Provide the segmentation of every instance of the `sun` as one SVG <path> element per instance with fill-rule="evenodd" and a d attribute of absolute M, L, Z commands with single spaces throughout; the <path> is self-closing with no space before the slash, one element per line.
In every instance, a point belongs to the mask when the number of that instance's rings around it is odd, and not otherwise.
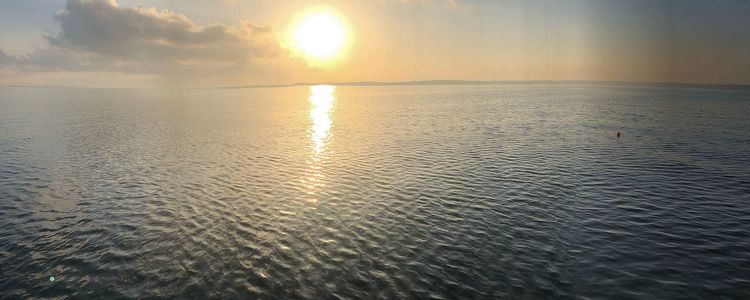
<path fill-rule="evenodd" d="M 323 11 L 311 13 L 303 17 L 296 27 L 293 33 L 293 43 L 295 48 L 303 53 L 308 58 L 314 60 L 329 60 L 338 57 L 341 53 L 347 38 L 346 29 L 342 22 L 333 13 Z"/>

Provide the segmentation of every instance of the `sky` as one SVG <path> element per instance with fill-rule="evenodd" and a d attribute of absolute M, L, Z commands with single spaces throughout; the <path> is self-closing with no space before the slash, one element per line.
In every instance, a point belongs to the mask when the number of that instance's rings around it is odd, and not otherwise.
<path fill-rule="evenodd" d="M 582 80 L 732 84 L 750 84 L 750 1 L 738 0 L 526 0 L 341 0 L 319 1 L 250 0 L 1 0 L 0 5 L 0 85 L 49 85 L 103 87 L 144 87 L 177 86 L 201 87 L 306 82 L 456 80 Z M 289 37 L 299 19 L 318 8 L 335 13 L 347 31 L 346 47 L 334 58 L 324 64 L 314 62 L 297 51 Z"/>

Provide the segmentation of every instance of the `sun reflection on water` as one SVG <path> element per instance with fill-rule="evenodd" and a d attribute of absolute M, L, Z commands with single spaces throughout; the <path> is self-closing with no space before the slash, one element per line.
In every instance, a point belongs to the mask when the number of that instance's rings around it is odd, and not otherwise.
<path fill-rule="evenodd" d="M 334 96 L 335 90 L 335 86 L 324 85 L 310 86 L 311 93 L 309 100 L 312 106 L 310 112 L 310 116 L 312 120 L 311 137 L 313 144 L 313 149 L 316 156 L 320 155 L 325 149 L 326 144 L 330 138 L 331 118 L 331 112 L 335 98 Z"/>
<path fill-rule="evenodd" d="M 311 158 L 308 162 L 309 166 L 307 176 L 303 181 L 307 189 L 307 193 L 312 196 L 311 202 L 318 202 L 314 195 L 318 189 L 324 186 L 322 170 L 323 159 L 326 157 L 325 152 L 327 143 L 331 140 L 331 130 L 332 120 L 331 116 L 335 100 L 335 87 L 327 85 L 310 86 L 310 95 L 309 99 L 311 106 L 310 114 L 311 122 L 311 127 L 310 131 L 312 144 L 312 154 Z"/>

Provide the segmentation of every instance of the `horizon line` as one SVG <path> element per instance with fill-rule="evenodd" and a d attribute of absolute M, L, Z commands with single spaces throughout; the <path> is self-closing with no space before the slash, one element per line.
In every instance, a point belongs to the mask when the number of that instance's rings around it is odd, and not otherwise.
<path fill-rule="evenodd" d="M 462 80 L 436 79 L 434 80 L 396 81 L 339 81 L 317 82 L 302 82 L 286 84 L 257 84 L 230 86 L 222 86 L 195 88 L 193 89 L 230 89 L 275 88 L 322 85 L 345 86 L 407 86 L 430 85 L 501 85 L 524 84 L 594 84 L 603 85 L 648 86 L 662 86 L 692 88 L 733 89 L 739 89 L 743 90 L 750 89 L 750 84 L 720 83 L 697 83 L 675 82 L 663 82 L 600 80 Z"/>
<path fill-rule="evenodd" d="M 633 86 L 669 87 L 692 88 L 725 89 L 750 90 L 750 83 L 746 84 L 732 83 L 697 83 L 675 82 L 663 82 L 600 80 L 463 80 L 435 79 L 433 80 L 393 81 L 333 81 L 311 82 L 301 82 L 281 84 L 255 84 L 224 86 L 190 87 L 171 86 L 153 87 L 98 87 L 54 85 L 0 85 L 0 88 L 65 88 L 88 89 L 163 89 L 170 88 L 193 89 L 242 89 L 275 88 L 296 87 L 322 85 L 345 86 L 370 86 L 374 87 L 393 86 L 448 85 L 501 85 L 524 84 L 583 84 L 606 85 Z"/>

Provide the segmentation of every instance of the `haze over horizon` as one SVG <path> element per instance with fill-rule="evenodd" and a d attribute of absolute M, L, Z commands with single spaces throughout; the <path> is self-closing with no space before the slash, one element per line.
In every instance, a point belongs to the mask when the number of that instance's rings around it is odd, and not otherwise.
<path fill-rule="evenodd" d="M 302 82 L 394 82 L 444 79 L 482 81 L 605 81 L 672 82 L 699 84 L 750 84 L 750 36 L 745 32 L 750 26 L 750 3 L 737 1 L 564 1 L 441 1 L 437 0 L 325 1 L 202 1 L 190 3 L 166 0 L 111 0 L 25 1 L 11 0 L 0 3 L 0 85 L 44 85 L 110 87 L 186 86 L 191 87 L 287 84 Z M 325 20 L 302 26 L 314 10 L 324 10 L 335 16 L 334 35 L 312 36 L 308 33 L 302 38 L 313 42 L 300 50 L 300 28 L 309 31 L 327 24 Z"/>

